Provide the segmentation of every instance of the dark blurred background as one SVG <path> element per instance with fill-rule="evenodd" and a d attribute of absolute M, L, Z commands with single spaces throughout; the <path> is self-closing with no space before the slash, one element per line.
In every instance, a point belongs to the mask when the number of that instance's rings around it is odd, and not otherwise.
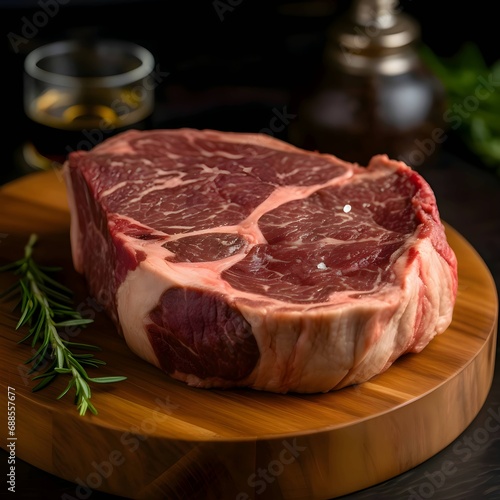
<path fill-rule="evenodd" d="M 135 41 L 150 49 L 156 59 L 157 69 L 162 76 L 156 91 L 156 107 L 151 126 L 162 127 L 192 126 L 198 128 L 256 132 L 269 127 L 270 121 L 277 112 L 286 117 L 287 104 L 294 89 L 308 82 L 319 66 L 329 27 L 352 3 L 344 0 L 313 0 L 307 1 L 285 0 L 211 0 L 194 2 L 146 0 L 2 0 L 0 4 L 0 25 L 2 37 L 2 64 L 4 123 L 2 137 L 4 160 L 0 166 L 0 184 L 22 173 L 17 156 L 26 122 L 22 107 L 22 68 L 25 55 L 35 47 L 53 41 L 86 33 Z M 403 0 L 399 6 L 419 22 L 422 32 L 422 41 L 440 56 L 450 56 L 456 53 L 465 41 L 474 41 L 489 63 L 500 57 L 500 46 L 493 42 L 496 31 L 496 20 L 485 0 L 460 4 L 452 1 L 430 2 Z M 286 128 L 274 135 L 286 139 Z"/>

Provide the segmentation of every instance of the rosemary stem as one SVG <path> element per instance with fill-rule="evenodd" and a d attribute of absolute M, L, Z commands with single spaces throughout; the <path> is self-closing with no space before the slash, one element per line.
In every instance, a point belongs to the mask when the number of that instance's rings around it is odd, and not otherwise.
<path fill-rule="evenodd" d="M 33 362 L 32 372 L 36 371 L 43 360 L 49 356 L 53 359 L 48 369 L 34 378 L 42 380 L 32 390 L 36 391 L 48 386 L 60 373 L 71 377 L 66 389 L 59 395 L 58 400 L 71 389 L 75 389 L 75 400 L 79 413 L 83 416 L 88 410 L 97 415 L 96 409 L 90 401 L 92 393 L 88 382 L 109 383 L 125 380 L 127 377 L 107 377 L 89 378 L 84 366 L 94 367 L 106 364 L 90 355 L 73 355 L 69 346 L 97 350 L 95 346 L 79 343 L 66 342 L 61 336 L 58 329 L 66 324 L 85 326 L 91 321 L 83 318 L 80 313 L 69 306 L 71 291 L 48 275 L 48 271 L 58 269 L 38 266 L 33 257 L 33 248 L 39 237 L 32 233 L 24 250 L 24 258 L 2 268 L 1 271 L 10 271 L 20 276 L 17 287 L 21 295 L 21 317 L 16 328 L 29 324 L 29 334 L 22 341 L 31 337 L 33 347 L 38 341 L 41 345 L 34 356 L 27 362 Z"/>

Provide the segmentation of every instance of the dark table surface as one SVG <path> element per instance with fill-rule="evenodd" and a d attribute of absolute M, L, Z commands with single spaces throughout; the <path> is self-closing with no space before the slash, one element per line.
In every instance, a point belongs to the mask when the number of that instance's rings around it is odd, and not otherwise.
<path fill-rule="evenodd" d="M 486 402 L 471 425 L 446 448 L 419 466 L 381 484 L 343 497 L 349 499 L 390 498 L 414 500 L 429 499 L 500 499 L 500 370 L 497 362 L 493 383 Z M 435 160 L 420 171 L 434 189 L 442 218 L 457 230 L 472 244 L 489 268 L 498 289 L 500 284 L 500 176 L 484 165 L 464 148 L 460 141 L 452 137 L 443 144 Z M 210 94 L 212 100 L 224 101 L 224 109 L 212 110 L 202 109 L 202 117 L 190 123 L 182 120 L 165 122 L 162 117 L 156 122 L 157 126 L 181 124 L 199 126 L 209 125 L 215 129 L 220 122 L 227 128 L 245 123 L 247 129 L 257 131 L 268 123 L 273 109 L 282 109 L 284 97 L 279 89 L 262 90 L 245 107 L 244 102 L 248 98 L 249 86 L 243 86 L 232 94 L 222 86 L 219 95 Z M 37 498 L 75 498 L 75 485 L 18 460 L 16 464 L 16 495 L 8 493 L 5 482 L 0 489 L 0 497 Z M 8 124 L 3 136 L 3 162 L 0 168 L 0 185 L 31 173 L 17 161 L 20 145 L 24 142 L 22 112 L 16 107 L 14 112 L 9 115 Z M 31 11 L 15 11 L 0 18 L 3 34 L 21 30 L 24 15 L 29 20 L 41 8 L 38 2 L 24 2 L 33 6 Z M 294 50 L 307 39 L 314 54 L 320 41 L 311 35 L 317 27 L 312 26 L 307 36 L 286 38 L 286 47 L 294 51 L 295 63 L 300 55 L 304 63 L 310 54 Z M 38 41 L 42 42 L 61 35 L 57 31 L 57 26 L 67 26 L 67 19 L 61 14 L 51 19 L 50 31 L 39 27 Z M 213 82 L 218 85 L 226 75 L 223 70 L 225 62 L 232 52 L 232 44 L 223 37 L 224 49 L 218 52 L 222 66 L 217 66 Z M 250 88 L 255 91 L 260 83 L 252 66 L 255 61 L 249 54 L 240 59 L 248 81 L 252 79 Z M 14 71 L 6 83 L 11 85 L 11 100 L 21 102 L 21 81 L 14 78 Z M 237 36 L 237 30 L 231 22 L 225 21 L 219 32 L 231 37 Z M 18 70 L 22 58 L 9 53 L 2 60 Z M 261 38 L 261 49 L 265 52 L 276 46 L 276 38 Z M 150 48 L 157 49 L 164 40 L 166 48 L 172 47 L 167 30 L 159 30 L 166 38 L 157 40 Z M 277 25 L 270 21 L 262 29 L 269 37 L 275 33 Z M 93 490 L 90 499 L 112 499 L 116 497 Z M 7 457 L 5 451 L 1 450 L 0 457 L 2 474 L 6 469 Z M 244 6 L 232 13 L 234 21 L 246 10 Z M 453 474 L 442 475 L 443 467 L 449 467 L 451 461 Z M 192 39 L 191 32 L 185 32 L 183 47 Z M 467 9 L 464 19 L 470 14 L 479 15 L 479 9 Z M 148 40 L 138 24 L 139 41 Z M 92 13 L 87 17 L 101 20 L 105 13 L 101 8 L 100 17 Z M 161 59 L 162 68 L 168 69 L 168 59 Z M 197 28 L 210 19 L 199 18 Z M 180 43 L 174 46 L 174 54 L 179 55 Z M 26 53 L 30 46 L 21 44 L 20 48 Z M 182 2 L 175 2 L 177 9 L 181 8 Z M 454 37 L 445 37 L 450 45 Z M 203 70 L 203 58 L 198 61 Z M 84 2 L 73 2 L 76 7 Z M 416 2 L 405 2 L 412 7 Z M 189 63 L 183 70 L 189 72 Z M 82 19 L 75 15 L 70 19 Z"/>

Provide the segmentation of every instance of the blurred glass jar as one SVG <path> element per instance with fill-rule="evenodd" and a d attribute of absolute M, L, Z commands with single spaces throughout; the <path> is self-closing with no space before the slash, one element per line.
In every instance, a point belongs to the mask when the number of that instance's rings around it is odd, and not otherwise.
<path fill-rule="evenodd" d="M 38 47 L 28 54 L 24 63 L 24 108 L 27 119 L 27 141 L 23 148 L 24 160 L 28 169 L 44 169 L 60 166 L 70 152 L 79 149 L 89 150 L 108 137 L 132 128 L 142 129 L 147 128 L 154 108 L 154 94 L 155 82 L 153 75 L 155 61 L 151 51 L 130 41 L 89 37 L 56 41 Z"/>
<path fill-rule="evenodd" d="M 392 158 L 404 161 L 416 169 L 431 161 L 446 137 L 443 122 L 445 107 L 445 92 L 439 80 L 424 64 L 419 56 L 420 26 L 414 19 L 400 11 L 397 0 L 355 0 L 350 10 L 332 26 L 324 53 L 324 63 L 320 75 L 308 88 L 296 92 L 290 105 L 298 117 L 290 124 L 288 141 L 309 150 L 333 154 L 343 159 L 366 165 L 373 154 L 384 153 Z"/>

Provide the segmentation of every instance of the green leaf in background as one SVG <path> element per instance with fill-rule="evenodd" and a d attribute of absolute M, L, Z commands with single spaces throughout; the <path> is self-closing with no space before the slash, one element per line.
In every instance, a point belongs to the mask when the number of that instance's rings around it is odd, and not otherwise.
<path fill-rule="evenodd" d="M 448 114 L 455 114 L 461 118 L 455 122 L 460 124 L 455 130 L 469 149 L 473 153 L 488 167 L 495 169 L 500 177 L 500 60 L 488 66 L 478 46 L 472 42 L 464 44 L 454 56 L 446 58 L 437 56 L 426 44 L 421 47 L 420 54 L 423 60 L 434 74 L 440 79 L 446 91 Z"/>

